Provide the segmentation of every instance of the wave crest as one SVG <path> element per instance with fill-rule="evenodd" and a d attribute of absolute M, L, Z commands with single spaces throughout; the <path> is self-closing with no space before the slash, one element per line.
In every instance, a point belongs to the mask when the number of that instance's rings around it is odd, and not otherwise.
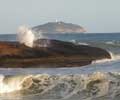
<path fill-rule="evenodd" d="M 116 55 L 109 51 L 108 51 L 111 56 L 111 59 L 104 59 L 96 60 L 92 61 L 92 64 L 104 63 L 114 61 L 120 60 L 120 55 Z"/>
<path fill-rule="evenodd" d="M 2 84 L 2 86 L 7 86 L 7 88 L 13 90 L 11 91 L 4 91 L 4 89 L 5 88 L 1 87 L 0 92 L 1 95 L 12 93 L 17 95 L 18 93 L 22 95 L 22 96 L 39 95 L 39 98 L 46 99 L 55 99 L 53 98 L 62 99 L 66 99 L 75 97 L 79 97 L 82 100 L 84 100 L 90 98 L 97 98 L 105 96 L 108 97 L 114 97 L 119 91 L 120 93 L 120 86 L 116 85 L 120 82 L 120 74 L 116 72 L 117 73 L 108 73 L 96 72 L 92 74 L 86 74 L 80 75 L 82 74 L 70 75 L 53 75 L 43 74 L 35 75 L 17 76 L 13 76 L 7 77 L 9 76 L 4 76 L 4 80 L 1 80 L 0 85 Z M 11 86 L 15 85 L 14 86 L 14 87 Z M 11 89 L 12 88 L 14 89 Z"/>

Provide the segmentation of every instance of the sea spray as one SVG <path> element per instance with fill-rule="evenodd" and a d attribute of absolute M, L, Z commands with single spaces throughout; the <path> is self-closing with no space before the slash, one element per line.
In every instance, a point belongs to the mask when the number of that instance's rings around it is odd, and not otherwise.
<path fill-rule="evenodd" d="M 22 27 L 19 27 L 17 35 L 17 39 L 19 42 L 20 43 L 25 45 L 29 47 L 33 47 L 33 43 L 35 39 L 35 35 L 33 34 L 32 30 L 25 26 L 20 26 Z"/>
<path fill-rule="evenodd" d="M 0 93 L 8 93 L 18 90 L 22 89 L 21 88 L 20 86 L 21 80 L 19 77 L 17 81 L 17 77 L 15 78 L 16 77 L 12 77 L 10 78 L 9 76 L 5 76 L 7 77 L 1 75 L 0 78 Z"/>
<path fill-rule="evenodd" d="M 33 32 L 35 36 L 35 40 L 46 38 L 45 35 L 44 37 L 42 31 L 37 32 L 34 30 L 31 31 Z"/>
<path fill-rule="evenodd" d="M 25 89 L 29 88 L 31 86 L 32 82 L 32 77 L 31 79 L 32 75 L 23 76 L 25 75 L 17 76 L 5 76 L 1 75 L 0 78 L 0 94 L 5 93 L 9 93 L 21 90 L 22 88 L 22 90 Z"/>
<path fill-rule="evenodd" d="M 112 61 L 120 60 L 120 55 L 118 54 L 114 54 L 111 52 Z"/>
<path fill-rule="evenodd" d="M 44 38 L 46 37 L 43 37 L 42 32 L 37 33 L 30 28 L 29 28 L 26 26 L 22 26 L 18 28 L 17 37 L 17 41 L 18 39 L 19 43 L 23 44 L 29 47 L 33 47 L 34 45 L 34 41 Z"/>

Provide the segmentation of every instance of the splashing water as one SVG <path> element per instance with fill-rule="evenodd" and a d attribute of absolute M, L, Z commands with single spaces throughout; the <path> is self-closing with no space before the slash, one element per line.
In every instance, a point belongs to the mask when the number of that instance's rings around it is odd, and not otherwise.
<path fill-rule="evenodd" d="M 5 96 L 7 94 L 7 96 L 11 95 L 13 91 L 13 94 L 13 98 L 17 96 L 17 94 L 14 94 L 14 92 L 16 93 L 20 93 L 22 97 L 29 98 L 30 96 L 34 98 L 34 97 L 39 96 L 39 99 L 43 99 L 52 100 L 56 98 L 58 100 L 98 100 L 120 100 L 114 98 L 119 98 L 119 95 L 116 94 L 120 93 L 120 88 L 119 84 L 120 80 L 120 73 L 118 72 L 109 72 L 105 73 L 101 72 L 96 72 L 91 74 L 87 74 L 63 75 L 56 75 L 42 74 L 34 75 L 16 76 L 3 76 L 1 79 L 1 85 L 0 94 L 1 96 Z M 5 90 L 6 86 L 9 91 L 7 89 L 7 91 Z M 28 100 L 29 99 L 25 99 L 24 100 Z M 9 100 L 7 99 L 6 99 L 4 100 Z M 23 100 L 23 99 L 21 99 L 19 100 Z M 32 99 L 31 99 L 29 100 L 34 100 Z M 3 88 L 4 86 L 5 88 Z M 5 92 L 5 95 L 4 94 Z"/>
<path fill-rule="evenodd" d="M 17 41 L 18 39 L 19 43 L 23 44 L 29 47 L 33 47 L 33 43 L 35 39 L 35 35 L 33 34 L 32 30 L 25 26 L 21 26 L 20 28 L 19 26 L 17 37 Z"/>
<path fill-rule="evenodd" d="M 24 76 L 20 75 L 22 76 L 5 76 L 1 75 L 0 78 L 0 93 L 8 93 L 21 90 L 22 89 L 24 89 L 30 86 L 28 85 L 33 83 L 31 83 L 31 79 L 32 75 Z"/>
<path fill-rule="evenodd" d="M 22 88 L 18 85 L 20 84 L 20 79 L 19 81 L 15 81 L 15 82 L 11 80 L 11 82 L 8 81 L 4 82 L 5 81 L 5 77 L 1 75 L 0 78 L 0 93 L 6 93 L 13 92 L 15 90 L 20 90 Z"/>
<path fill-rule="evenodd" d="M 96 60 L 92 61 L 92 64 L 104 63 L 113 61 L 120 60 L 120 55 L 116 55 L 113 53 L 109 51 L 108 51 L 111 56 L 111 59 L 104 59 Z"/>

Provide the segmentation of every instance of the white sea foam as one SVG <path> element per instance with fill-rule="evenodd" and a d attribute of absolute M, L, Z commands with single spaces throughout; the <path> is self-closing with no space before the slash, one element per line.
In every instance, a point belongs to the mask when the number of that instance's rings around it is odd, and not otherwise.
<path fill-rule="evenodd" d="M 70 40 L 70 42 L 75 43 L 76 43 L 76 40 L 72 39 L 74 40 Z"/>
<path fill-rule="evenodd" d="M 96 60 L 92 61 L 92 64 L 103 63 L 107 62 L 111 62 L 113 60 L 111 59 L 102 59 L 100 60 Z"/>
<path fill-rule="evenodd" d="M 78 45 L 90 45 L 88 43 L 82 42 L 77 42 L 76 40 L 72 40 L 69 42 L 71 42 Z"/>
<path fill-rule="evenodd" d="M 14 91 L 19 90 L 21 89 L 20 85 L 21 81 L 20 78 L 18 81 L 17 78 L 15 80 L 11 79 L 10 82 L 5 82 L 4 79 L 5 81 L 5 76 L 1 76 L 0 79 L 0 93 L 9 93 Z"/>
<path fill-rule="evenodd" d="M 120 55 L 116 55 L 111 52 L 108 53 L 111 55 L 111 59 L 106 59 L 94 60 L 92 63 L 92 64 L 103 63 L 114 61 L 120 60 Z"/>
<path fill-rule="evenodd" d="M 7 95 L 11 94 L 13 92 L 17 93 L 22 90 L 23 91 L 24 91 L 23 97 L 25 94 L 25 96 L 29 95 L 30 96 L 39 95 L 39 99 L 42 98 L 46 99 L 50 98 L 53 99 L 55 98 L 61 100 L 65 99 L 69 100 L 71 98 L 76 96 L 77 97 L 81 100 L 93 100 L 93 99 L 94 98 L 107 97 L 111 98 L 115 98 L 117 93 L 120 92 L 120 86 L 116 85 L 119 83 L 120 74 L 116 72 L 114 73 L 109 72 L 105 73 L 101 72 L 95 72 L 91 74 L 82 74 L 68 75 L 55 75 L 43 74 L 33 75 L 19 76 L 2 76 L 0 79 L 0 84 L 2 84 L 0 90 L 0 95 L 6 93 L 7 93 Z M 114 99 L 110 99 L 108 100 L 112 100 Z M 14 95 L 17 96 L 17 94 Z M 102 99 L 99 100 L 103 100 L 103 98 Z M 95 100 L 97 100 L 98 99 L 94 99 Z M 28 88 L 23 88 L 26 87 Z M 15 92 L 16 90 L 17 92 Z"/>
<path fill-rule="evenodd" d="M 109 44 L 114 45 L 114 41 L 110 41 L 106 42 L 106 44 Z"/>
<path fill-rule="evenodd" d="M 10 93 L 16 91 L 22 90 L 27 88 L 31 85 L 29 84 L 32 84 L 32 81 L 30 81 L 32 76 L 33 75 L 24 76 L 20 75 L 22 76 L 5 76 L 1 75 L 0 78 L 0 93 Z"/>
<path fill-rule="evenodd" d="M 87 43 L 79 42 L 78 45 L 90 45 Z"/>

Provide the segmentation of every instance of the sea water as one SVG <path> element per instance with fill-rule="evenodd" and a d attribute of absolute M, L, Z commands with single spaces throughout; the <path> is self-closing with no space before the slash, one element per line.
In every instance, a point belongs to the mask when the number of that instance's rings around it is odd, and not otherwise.
<path fill-rule="evenodd" d="M 119 100 L 120 96 L 120 33 L 97 33 L 91 34 L 93 33 L 77 34 L 72 33 L 70 34 L 47 34 L 43 36 L 46 38 L 56 39 L 60 40 L 72 42 L 77 45 L 88 45 L 102 48 L 110 52 L 112 58 L 113 59 L 109 60 L 104 59 L 99 61 L 95 61 L 90 65 L 85 66 L 81 67 L 77 66 L 73 68 L 25 68 L 27 69 L 19 68 L 10 68 L 6 69 L 2 68 L 0 70 L 0 100 Z M 0 35 L 0 41 L 16 41 L 16 35 L 12 34 L 3 34 L 5 35 Z M 65 66 L 60 66 L 63 67 Z"/>

